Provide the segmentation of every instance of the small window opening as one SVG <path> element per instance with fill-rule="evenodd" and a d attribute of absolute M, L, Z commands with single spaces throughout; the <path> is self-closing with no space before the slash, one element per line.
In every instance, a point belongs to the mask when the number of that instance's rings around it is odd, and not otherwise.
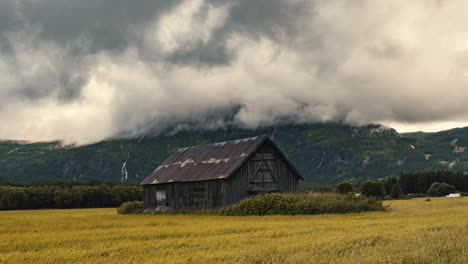
<path fill-rule="evenodd" d="M 156 195 L 155 193 L 157 205 L 166 205 L 167 203 L 166 195 L 166 191 L 164 190 L 163 190 L 156 191 Z"/>

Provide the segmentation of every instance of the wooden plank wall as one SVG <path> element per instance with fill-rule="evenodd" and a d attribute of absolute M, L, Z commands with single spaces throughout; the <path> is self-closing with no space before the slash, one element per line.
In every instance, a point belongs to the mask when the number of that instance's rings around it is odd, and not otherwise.
<path fill-rule="evenodd" d="M 200 209 L 217 208 L 222 206 L 222 180 L 215 180 L 211 181 L 190 182 L 184 183 L 171 183 L 155 185 L 144 185 L 144 201 L 145 209 L 155 209 L 159 206 L 166 206 L 175 209 Z M 166 191 L 166 204 L 159 204 L 156 200 L 156 191 Z"/>

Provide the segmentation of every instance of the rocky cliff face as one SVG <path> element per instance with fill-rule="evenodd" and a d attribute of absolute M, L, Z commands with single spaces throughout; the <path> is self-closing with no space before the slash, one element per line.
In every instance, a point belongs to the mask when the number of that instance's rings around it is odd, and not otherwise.
<path fill-rule="evenodd" d="M 235 128 L 211 131 L 193 130 L 155 136 L 148 135 L 140 138 L 119 140 L 109 140 L 86 146 L 62 146 L 60 142 L 34 143 L 6 141 L 0 142 L 0 176 L 10 181 L 21 182 L 56 179 L 76 180 L 99 179 L 106 181 L 120 181 L 139 182 L 177 148 L 194 145 L 216 142 L 265 134 L 273 138 L 304 176 L 307 183 L 332 184 L 345 180 L 357 181 L 369 178 L 377 179 L 397 175 L 403 171 L 433 170 L 446 169 L 461 171 L 468 171 L 468 156 L 465 152 L 465 147 L 468 143 L 468 129 L 457 129 L 436 133 L 421 133 L 399 134 L 393 129 L 375 125 L 357 127 L 335 124 L 289 126 L 269 127 L 257 130 L 250 130 Z"/>

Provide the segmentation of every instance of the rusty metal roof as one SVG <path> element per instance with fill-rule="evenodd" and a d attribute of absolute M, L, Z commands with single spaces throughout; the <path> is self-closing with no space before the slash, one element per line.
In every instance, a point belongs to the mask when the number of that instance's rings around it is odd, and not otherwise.
<path fill-rule="evenodd" d="M 141 183 L 141 185 L 166 183 L 175 182 L 186 182 L 210 180 L 221 179 L 226 179 L 266 140 L 272 140 L 265 136 L 254 137 L 230 141 L 179 149 L 166 160 L 147 177 Z M 291 166 L 298 174 L 300 178 L 302 178 L 295 168 L 288 162 Z M 277 149 L 281 154 L 287 160 L 283 153 Z"/>

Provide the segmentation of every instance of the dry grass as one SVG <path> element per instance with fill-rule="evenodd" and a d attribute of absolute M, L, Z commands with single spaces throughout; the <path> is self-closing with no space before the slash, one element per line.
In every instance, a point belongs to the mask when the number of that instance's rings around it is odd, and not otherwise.
<path fill-rule="evenodd" d="M 240 217 L 169 215 L 117 215 L 114 209 L 95 209 L 12 211 L 0 212 L 0 263 L 214 263 L 468 263 L 468 199 L 433 198 L 431 202 L 420 199 L 387 202 L 391 211 L 348 215 L 292 216 Z"/>

